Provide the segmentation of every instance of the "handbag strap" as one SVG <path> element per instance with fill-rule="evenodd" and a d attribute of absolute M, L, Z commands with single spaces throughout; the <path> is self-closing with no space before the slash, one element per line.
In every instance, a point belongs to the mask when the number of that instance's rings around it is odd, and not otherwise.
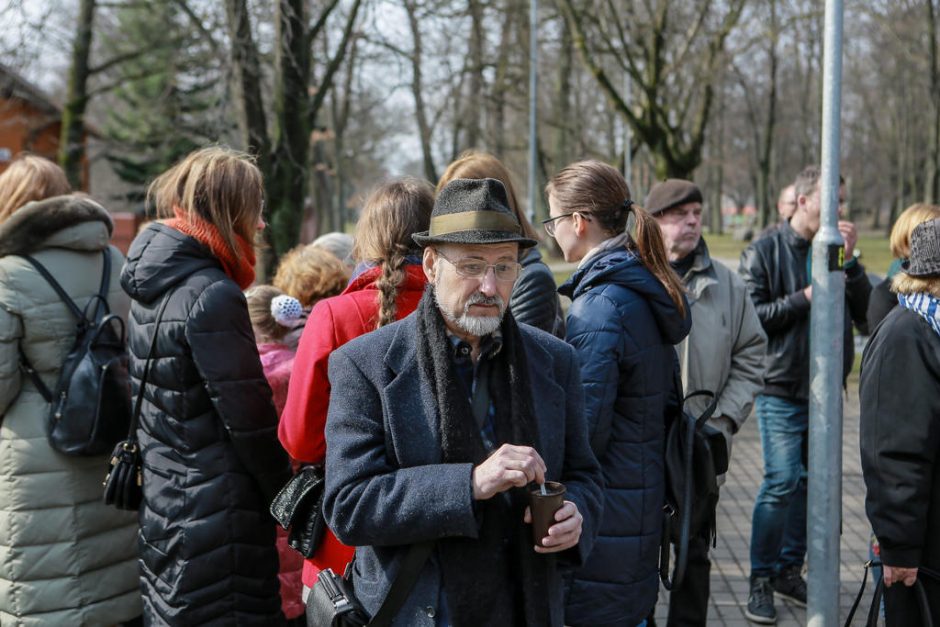
<path fill-rule="evenodd" d="M 136 441 L 136 433 L 142 408 L 142 404 L 155 348 L 157 343 L 159 326 L 171 295 L 169 292 L 161 303 L 156 316 L 154 328 L 149 350 L 140 382 L 139 388 L 130 422 L 127 441 Z"/>
<path fill-rule="evenodd" d="M 677 373 L 675 379 L 676 393 L 681 403 L 675 420 L 686 420 L 684 446 L 682 454 L 685 465 L 684 470 L 683 497 L 680 514 L 680 536 L 676 551 L 676 566 L 671 581 L 668 574 L 669 564 L 671 525 L 672 515 L 666 515 L 660 549 L 660 577 L 666 589 L 670 590 L 681 585 L 687 568 L 688 556 L 688 546 L 691 534 L 691 506 L 693 486 L 694 439 L 695 430 L 702 427 L 713 414 L 717 405 L 717 397 L 713 392 L 705 390 L 692 391 L 683 398 L 680 378 Z M 685 403 L 691 398 L 701 396 L 711 397 L 711 401 L 701 415 L 693 420 L 687 419 L 684 410 Z"/>
<path fill-rule="evenodd" d="M 921 624 L 925 627 L 933 627 L 934 624 L 926 591 L 921 580 L 922 574 L 940 581 L 940 575 L 928 568 L 918 568 L 918 577 L 913 586 L 921 612 Z M 884 580 L 882 576 L 877 580 L 874 591 L 865 626 L 872 627 L 877 627 L 881 604 L 884 593 Z M 867 581 L 869 569 L 875 567 L 884 567 L 881 562 L 870 560 L 863 565 L 865 569 L 859 591 L 847 616 L 844 627 L 850 627 L 858 607 L 863 597 Z"/>
<path fill-rule="evenodd" d="M 417 581 L 418 577 L 433 549 L 435 541 L 428 541 L 410 545 L 408 551 L 403 559 L 402 564 L 380 608 L 369 622 L 367 627 L 387 627 L 391 625 L 393 620 L 411 592 Z"/>

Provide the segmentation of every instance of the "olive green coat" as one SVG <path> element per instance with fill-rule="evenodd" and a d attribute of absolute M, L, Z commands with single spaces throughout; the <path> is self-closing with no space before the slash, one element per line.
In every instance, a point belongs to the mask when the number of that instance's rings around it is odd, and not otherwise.
<path fill-rule="evenodd" d="M 719 401 L 711 423 L 724 432 L 730 444 L 731 434 L 738 430 L 750 413 L 755 397 L 762 389 L 767 340 L 743 280 L 722 264 L 711 259 L 703 241 L 695 253 L 696 257 L 692 267 L 682 279 L 686 287 L 692 315 L 692 328 L 686 339 L 677 346 L 683 383 L 686 393 L 698 390 L 707 390 L 715 393 Z M 708 403 L 699 398 L 689 400 L 686 408 L 697 416 Z M 729 418 L 732 424 L 720 420 L 722 416 Z"/>
<path fill-rule="evenodd" d="M 29 253 L 48 269 L 81 308 L 99 288 L 102 268 L 102 251 L 108 247 L 112 224 L 106 211 L 88 198 L 65 196 L 27 205 L 0 225 L 0 452 L 0 622 L 4 627 L 24 625 L 112 625 L 141 615 L 137 562 L 137 513 L 121 512 L 102 503 L 102 483 L 107 467 L 107 457 L 69 457 L 52 450 L 47 441 L 43 424 L 49 406 L 18 369 L 20 347 L 50 388 L 55 385 L 60 365 L 74 340 L 75 318 L 36 270 L 17 254 Z M 119 284 L 122 255 L 113 247 L 109 296 L 112 311 L 126 317 L 129 304 Z"/>

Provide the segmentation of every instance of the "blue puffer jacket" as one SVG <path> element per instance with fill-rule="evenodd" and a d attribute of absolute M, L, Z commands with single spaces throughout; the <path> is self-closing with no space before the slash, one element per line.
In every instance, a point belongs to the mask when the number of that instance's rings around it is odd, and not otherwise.
<path fill-rule="evenodd" d="M 566 592 L 566 624 L 580 626 L 635 626 L 648 616 L 657 599 L 658 581 L 657 569 L 664 497 L 664 424 L 668 405 L 677 401 L 672 392 L 677 359 L 673 346 L 687 335 L 691 327 L 690 315 L 682 316 L 663 286 L 635 256 L 623 247 L 599 253 L 575 273 L 559 290 L 573 300 L 567 319 L 566 340 L 575 347 L 580 358 L 585 395 L 585 410 L 592 447 L 601 464 L 605 480 L 604 514 L 594 548 L 583 568 L 568 577 Z"/>

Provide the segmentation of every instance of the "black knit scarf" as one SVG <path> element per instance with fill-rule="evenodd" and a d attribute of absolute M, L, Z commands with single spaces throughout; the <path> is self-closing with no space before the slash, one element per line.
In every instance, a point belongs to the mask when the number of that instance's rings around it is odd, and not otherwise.
<path fill-rule="evenodd" d="M 493 625 L 540 627 L 549 624 L 549 575 L 554 567 L 554 556 L 535 554 L 530 526 L 522 523 L 527 499 L 525 489 L 515 489 L 476 504 L 479 538 L 445 537 L 436 543 L 451 622 L 455 627 Z M 458 382 L 458 375 L 452 358 L 453 348 L 447 337 L 445 323 L 434 299 L 433 288 L 429 284 L 418 307 L 417 320 L 417 352 L 420 375 L 437 400 L 444 463 L 482 463 L 487 455 L 470 403 Z M 502 323 L 502 349 L 492 358 L 489 389 L 495 408 L 496 447 L 506 443 L 537 446 L 538 432 L 532 405 L 522 338 L 513 317 L 507 310 Z"/>

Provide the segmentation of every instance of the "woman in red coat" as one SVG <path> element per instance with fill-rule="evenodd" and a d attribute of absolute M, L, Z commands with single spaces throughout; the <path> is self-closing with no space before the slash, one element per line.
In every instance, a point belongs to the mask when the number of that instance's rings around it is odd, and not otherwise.
<path fill-rule="evenodd" d="M 411 235 L 428 229 L 433 202 L 433 191 L 429 184 L 415 179 L 402 179 L 381 185 L 366 201 L 357 227 L 354 255 L 359 263 L 347 288 L 342 294 L 318 302 L 311 312 L 299 344 L 285 406 L 279 426 L 279 438 L 291 457 L 304 463 L 322 463 L 325 457 L 325 427 L 330 395 L 327 367 L 330 353 L 352 339 L 407 316 L 417 307 L 426 283 L 420 259 Z M 320 570 L 328 567 L 341 574 L 353 556 L 354 548 L 344 546 L 328 530 L 315 555 L 304 564 L 303 583 L 306 588 L 312 587 Z"/>

